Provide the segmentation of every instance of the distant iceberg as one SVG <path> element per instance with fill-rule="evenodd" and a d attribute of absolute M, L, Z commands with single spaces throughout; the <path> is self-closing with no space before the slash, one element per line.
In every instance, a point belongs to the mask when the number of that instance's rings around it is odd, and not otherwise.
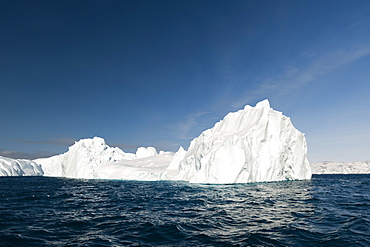
<path fill-rule="evenodd" d="M 40 165 L 33 161 L 25 159 L 13 159 L 0 156 L 0 176 L 41 176 L 44 174 L 42 169 Z"/>
<path fill-rule="evenodd" d="M 333 162 L 325 161 L 327 162 L 312 163 L 311 166 L 313 175 L 314 174 L 369 174 L 370 172 L 370 161 L 356 162 Z"/>
<path fill-rule="evenodd" d="M 135 154 L 127 153 L 118 148 L 109 147 L 102 138 L 84 139 L 75 143 L 66 153 L 48 158 L 38 159 L 34 161 L 41 165 L 46 176 L 58 176 L 74 178 L 92 178 L 142 180 L 181 180 L 193 183 L 203 183 L 222 184 L 307 179 L 311 179 L 311 169 L 307 159 L 307 148 L 305 136 L 293 126 L 289 118 L 285 116 L 280 112 L 272 110 L 267 99 L 258 103 L 255 107 L 247 106 L 242 110 L 229 114 L 212 128 L 205 131 L 198 137 L 191 141 L 188 152 L 181 147 L 176 153 L 166 152 L 157 152 L 154 147 L 139 148 Z"/>

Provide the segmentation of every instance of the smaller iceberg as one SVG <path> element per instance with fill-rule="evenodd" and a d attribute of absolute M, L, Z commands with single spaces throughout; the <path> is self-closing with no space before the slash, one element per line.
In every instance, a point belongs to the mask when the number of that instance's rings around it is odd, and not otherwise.
<path fill-rule="evenodd" d="M 113 163 L 125 159 L 135 159 L 135 154 L 126 153 L 117 147 L 109 147 L 101 137 L 95 137 L 91 139 L 81 139 L 71 146 L 67 152 L 65 153 L 47 158 L 36 159 L 35 162 L 40 164 L 46 176 L 61 177 L 76 178 L 95 179 L 100 177 L 97 172 L 101 166 L 108 163 Z"/>
<path fill-rule="evenodd" d="M 40 165 L 33 161 L 25 159 L 13 159 L 0 156 L 0 176 L 42 176 L 44 173 Z"/>
<path fill-rule="evenodd" d="M 326 162 L 312 163 L 311 162 L 312 173 L 315 174 L 370 174 L 370 161 L 356 162 L 334 162 L 324 161 Z"/>
<path fill-rule="evenodd" d="M 159 155 L 154 147 L 139 147 L 135 154 L 131 153 L 126 153 L 117 147 L 112 147 L 108 146 L 103 138 L 97 137 L 90 139 L 82 139 L 78 141 L 65 153 L 47 158 L 37 159 L 34 161 L 40 164 L 45 173 L 45 176 L 74 178 L 95 179 L 113 179 L 136 180 L 163 180 L 165 176 L 165 171 L 172 159 L 173 153 L 160 151 Z"/>

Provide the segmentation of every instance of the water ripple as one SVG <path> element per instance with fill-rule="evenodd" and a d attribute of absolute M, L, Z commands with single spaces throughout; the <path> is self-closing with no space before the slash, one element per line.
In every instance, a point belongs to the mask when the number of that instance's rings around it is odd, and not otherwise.
<path fill-rule="evenodd" d="M 0 184 L 3 189 L 0 193 L 0 246 L 370 246 L 370 220 L 368 214 L 370 202 L 370 175 L 318 175 L 310 181 L 290 181 L 284 182 L 226 185 L 197 185 L 180 182 L 150 182 L 128 181 L 86 180 L 38 177 L 0 178 Z"/>

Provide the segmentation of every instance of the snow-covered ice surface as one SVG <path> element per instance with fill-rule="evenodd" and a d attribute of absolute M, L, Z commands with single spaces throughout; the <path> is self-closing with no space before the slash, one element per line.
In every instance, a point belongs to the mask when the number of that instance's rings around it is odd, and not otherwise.
<path fill-rule="evenodd" d="M 307 148 L 305 136 L 293 126 L 289 118 L 285 116 L 280 112 L 271 109 L 267 99 L 258 103 L 255 107 L 247 106 L 242 110 L 229 114 L 212 128 L 205 131 L 191 142 L 189 149 L 184 156 L 184 160 L 180 161 L 178 166 L 179 172 L 178 179 L 188 181 L 194 183 L 210 183 L 214 184 L 223 183 L 241 183 L 271 181 L 311 179 L 311 171 L 309 163 L 307 159 Z"/>
<path fill-rule="evenodd" d="M 358 162 L 330 162 L 326 161 L 328 162 L 311 163 L 311 167 L 313 175 L 314 174 L 370 174 L 370 161 Z"/>
<path fill-rule="evenodd" d="M 25 159 L 16 159 L 8 158 L 0 156 L 0 176 L 41 176 L 44 174 L 43 171 L 39 165 L 33 161 Z"/>
<path fill-rule="evenodd" d="M 165 170 L 168 168 L 169 164 L 173 158 L 173 153 L 165 152 L 167 153 L 163 153 L 142 158 L 138 158 L 131 160 L 123 160 L 113 163 L 109 163 L 105 165 L 101 166 L 98 172 L 100 178 L 105 179 L 113 179 L 136 180 L 154 181 L 163 180 L 170 180 L 174 177 L 173 173 L 177 175 L 177 171 L 171 172 Z"/>
<path fill-rule="evenodd" d="M 305 136 L 293 126 L 289 118 L 285 116 L 280 112 L 272 110 L 267 99 L 258 103 L 255 107 L 247 106 L 242 110 L 229 114 L 212 128 L 205 131 L 191 142 L 188 152 L 180 147 L 177 153 L 163 152 L 157 153 L 154 147 L 138 148 L 136 154 L 125 153 L 118 148 L 109 147 L 102 138 L 84 139 L 75 143 L 66 153 L 48 158 L 34 160 L 41 165 L 46 176 L 58 176 L 74 178 L 92 178 L 115 179 L 144 180 L 181 180 L 193 183 L 207 183 L 218 184 L 307 179 L 311 179 L 311 172 L 307 157 L 307 148 Z"/>

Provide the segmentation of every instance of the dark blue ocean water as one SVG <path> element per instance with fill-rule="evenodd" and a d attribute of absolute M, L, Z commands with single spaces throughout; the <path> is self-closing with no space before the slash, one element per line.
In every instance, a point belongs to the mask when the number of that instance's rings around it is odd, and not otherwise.
<path fill-rule="evenodd" d="M 294 181 L 230 185 L 200 185 L 181 182 L 150 182 L 128 181 L 86 180 L 40 177 L 0 177 L 0 246 L 370 246 L 370 175 L 315 175 L 311 181 Z"/>

